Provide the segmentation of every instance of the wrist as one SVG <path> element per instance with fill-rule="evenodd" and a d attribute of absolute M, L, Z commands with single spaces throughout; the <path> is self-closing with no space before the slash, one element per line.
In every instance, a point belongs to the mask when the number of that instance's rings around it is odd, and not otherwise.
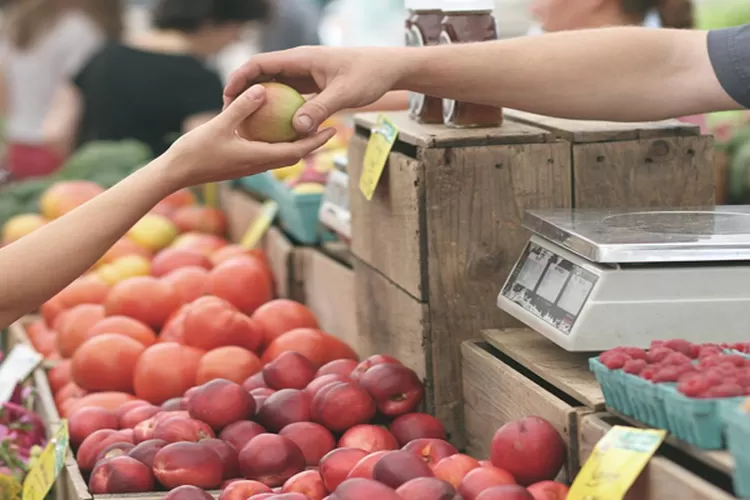
<path fill-rule="evenodd" d="M 147 178 L 146 180 L 157 196 L 163 198 L 189 185 L 186 180 L 184 174 L 179 166 L 179 162 L 170 149 L 141 169 L 141 173 Z"/>
<path fill-rule="evenodd" d="M 387 60 L 393 65 L 395 72 L 395 78 L 393 90 L 412 90 L 415 83 L 415 76 L 418 75 L 424 65 L 424 48 L 404 47 L 393 49 L 393 52 L 386 55 Z"/>

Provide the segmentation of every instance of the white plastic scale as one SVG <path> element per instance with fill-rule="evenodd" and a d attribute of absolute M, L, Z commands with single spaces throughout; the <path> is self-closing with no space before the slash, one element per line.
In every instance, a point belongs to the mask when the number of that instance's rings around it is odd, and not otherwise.
<path fill-rule="evenodd" d="M 331 170 L 329 174 L 323 199 L 319 213 L 319 220 L 323 226 L 337 234 L 340 238 L 346 242 L 351 241 L 351 216 L 349 207 L 348 188 L 349 177 L 346 171 L 347 164 L 347 160 L 346 156 L 342 156 L 335 159 L 335 168 Z"/>
<path fill-rule="evenodd" d="M 682 338 L 694 342 L 725 342 L 750 341 L 750 206 L 720 206 L 705 209 L 644 211 L 598 211 L 580 210 L 530 211 L 525 214 L 524 225 L 534 233 L 503 287 L 497 301 L 499 307 L 568 351 L 599 351 L 622 345 L 646 347 L 654 339 Z"/>

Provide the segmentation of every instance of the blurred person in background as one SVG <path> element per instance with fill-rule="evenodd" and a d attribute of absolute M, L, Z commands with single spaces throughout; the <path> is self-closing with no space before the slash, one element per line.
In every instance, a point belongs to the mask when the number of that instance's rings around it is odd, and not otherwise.
<path fill-rule="evenodd" d="M 116 0 L 24 0 L 13 2 L 4 9 L 4 27 L 0 36 L 0 113 L 5 119 L 5 131 L 8 142 L 5 168 L 14 180 L 50 174 L 60 167 L 65 153 L 59 149 L 56 140 L 43 125 L 52 106 L 55 93 L 65 85 L 66 81 L 78 72 L 107 39 L 119 37 L 122 28 L 120 2 Z"/>
<path fill-rule="evenodd" d="M 222 82 L 217 72 L 206 65 L 206 61 L 239 39 L 249 22 L 266 20 L 269 8 L 264 0 L 160 0 L 153 11 L 153 29 L 135 34 L 124 41 L 109 43 L 76 75 L 61 96 L 58 112 L 49 118 L 50 127 L 60 131 L 78 131 L 75 137 L 69 134 L 66 139 L 70 147 L 92 141 L 135 139 L 147 144 L 155 155 L 162 154 L 178 136 L 208 121 L 222 110 Z"/>
<path fill-rule="evenodd" d="M 320 45 L 318 30 L 321 17 L 322 8 L 309 0 L 274 0 L 271 6 L 271 10 L 267 24 L 263 27 L 260 44 L 260 51 L 265 52 L 278 51 L 306 45 Z"/>

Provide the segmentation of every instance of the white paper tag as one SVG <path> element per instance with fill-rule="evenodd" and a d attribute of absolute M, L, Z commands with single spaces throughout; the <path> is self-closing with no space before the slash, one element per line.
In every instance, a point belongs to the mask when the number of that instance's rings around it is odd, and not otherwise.
<path fill-rule="evenodd" d="M 0 402 L 7 402 L 11 397 L 14 389 L 18 383 L 26 379 L 43 361 L 43 356 L 37 352 L 31 347 L 25 344 L 19 344 L 14 347 L 9 354 L 0 367 Z"/>
<path fill-rule="evenodd" d="M 344 172 L 337 170 L 332 170 L 329 174 L 323 201 L 319 213 L 319 220 L 326 227 L 347 238 L 351 238 L 351 217 L 349 207 L 349 195 L 348 190 L 349 176 Z"/>

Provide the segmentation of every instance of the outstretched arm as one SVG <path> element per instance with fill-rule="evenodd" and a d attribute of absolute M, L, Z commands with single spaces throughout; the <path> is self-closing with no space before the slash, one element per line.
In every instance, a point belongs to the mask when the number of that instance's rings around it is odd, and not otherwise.
<path fill-rule="evenodd" d="M 272 144 L 248 142 L 235 133 L 236 126 L 262 104 L 264 97 L 262 88 L 255 87 L 246 92 L 220 115 L 182 137 L 163 155 L 105 192 L 60 218 L 0 250 L 0 329 L 36 308 L 86 271 L 136 222 L 167 195 L 186 186 L 250 175 L 272 168 L 293 164 L 331 138 L 335 131 L 329 130 L 294 143 Z"/>
<path fill-rule="evenodd" d="M 268 79 L 284 81 L 309 93 L 320 92 L 297 113 L 295 125 L 299 131 L 314 130 L 327 116 L 342 109 L 366 106 L 393 89 L 412 90 L 439 97 L 460 99 L 566 118 L 623 121 L 646 121 L 707 112 L 742 108 L 739 104 L 750 104 L 750 84 L 745 76 L 744 100 L 742 94 L 743 71 L 750 71 L 750 30 L 749 26 L 739 30 L 708 34 L 702 31 L 668 30 L 628 27 L 567 32 L 492 42 L 422 48 L 344 48 L 308 47 L 256 56 L 234 73 L 225 90 L 225 102 L 229 102 L 252 82 Z"/>

